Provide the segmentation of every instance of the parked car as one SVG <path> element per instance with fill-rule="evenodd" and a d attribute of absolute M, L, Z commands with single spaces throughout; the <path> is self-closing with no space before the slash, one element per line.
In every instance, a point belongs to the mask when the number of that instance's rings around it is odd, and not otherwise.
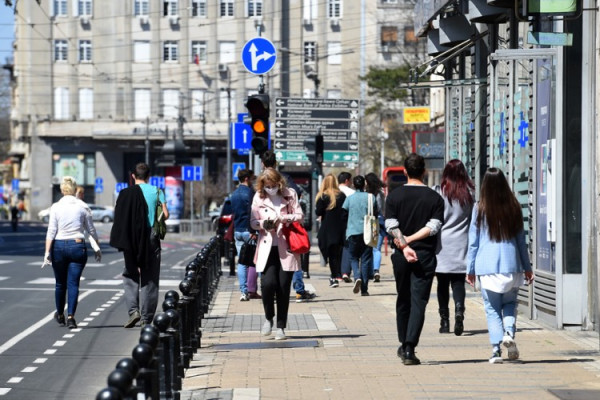
<path fill-rule="evenodd" d="M 220 206 L 213 209 L 208 212 L 208 216 L 212 219 L 210 220 L 213 221 L 220 216 L 222 207 Z"/>
<path fill-rule="evenodd" d="M 92 204 L 88 204 L 92 212 L 92 217 L 94 221 L 100 221 L 106 223 L 114 221 L 114 208 L 112 207 L 101 206 Z"/>

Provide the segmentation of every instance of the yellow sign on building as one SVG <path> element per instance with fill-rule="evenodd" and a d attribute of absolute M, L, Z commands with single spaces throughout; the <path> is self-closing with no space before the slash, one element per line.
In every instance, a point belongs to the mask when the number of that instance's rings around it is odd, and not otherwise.
<path fill-rule="evenodd" d="M 429 124 L 431 119 L 430 118 L 430 107 L 405 107 L 403 114 L 403 124 Z"/>

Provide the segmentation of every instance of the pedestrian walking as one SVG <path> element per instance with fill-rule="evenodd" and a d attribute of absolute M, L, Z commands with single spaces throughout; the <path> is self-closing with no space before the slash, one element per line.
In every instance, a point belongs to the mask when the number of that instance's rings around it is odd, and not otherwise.
<path fill-rule="evenodd" d="M 436 277 L 437 281 L 437 295 L 439 308 L 440 322 L 439 333 L 450 333 L 450 319 L 449 300 L 451 286 L 455 309 L 454 335 L 461 336 L 464 329 L 465 298 L 466 259 L 468 240 L 468 233 L 474 201 L 474 185 L 468 174 L 464 165 L 459 159 L 453 159 L 448 162 L 443 170 L 441 184 L 433 188 L 444 198 L 444 223 L 441 230 L 441 248 L 437 255 Z"/>
<path fill-rule="evenodd" d="M 425 318 L 425 311 L 429 298 L 436 267 L 436 250 L 438 242 L 438 236 L 444 216 L 444 202 L 440 195 L 423 183 L 425 172 L 425 162 L 422 156 L 412 153 L 406 159 L 404 164 L 408 177 L 407 183 L 402 187 L 388 194 L 385 213 L 386 217 L 385 224 L 387 232 L 394 237 L 395 250 L 391 257 L 393 266 L 397 294 L 396 309 L 396 319 L 399 343 L 401 343 L 396 354 L 402 359 L 404 365 L 418 365 L 420 361 L 415 354 L 415 350 L 418 345 Z"/>
<path fill-rule="evenodd" d="M 519 359 L 519 352 L 515 341 L 517 297 L 519 288 L 526 281 L 529 285 L 534 279 L 526 244 L 521 206 L 511 190 L 502 171 L 497 168 L 488 168 L 482 180 L 479 201 L 473 209 L 469 232 L 469 244 L 467 260 L 467 282 L 474 286 L 476 277 L 479 278 L 487 321 L 490 342 L 492 346 L 492 355 L 489 360 L 490 363 L 503 363 L 501 345 L 506 346 L 509 360 Z"/>
<path fill-rule="evenodd" d="M 329 264 L 331 274 L 329 279 L 330 287 L 334 288 L 339 286 L 339 282 L 342 278 L 341 271 L 341 264 L 342 252 L 345 240 L 345 229 L 347 222 L 347 212 L 342 206 L 346 197 L 339 189 L 335 175 L 329 174 L 324 178 L 319 191 L 316 196 L 315 203 L 315 210 L 316 216 L 321 218 L 321 221 L 318 233 L 318 245 L 325 262 Z"/>
<path fill-rule="evenodd" d="M 289 251 L 287 242 L 282 230 L 282 225 L 286 225 L 296 221 L 302 221 L 304 217 L 295 192 L 287 187 L 284 177 L 273 168 L 266 168 L 257 179 L 256 190 L 252 204 L 251 227 L 259 232 L 255 260 L 257 272 L 262 273 L 261 284 L 262 298 L 266 321 L 261 331 L 262 335 L 267 336 L 271 334 L 276 316 L 276 340 L 286 339 L 285 330 L 287 323 L 292 276 L 294 272 L 300 270 L 300 256 Z"/>
<path fill-rule="evenodd" d="M 238 171 L 238 177 L 239 183 L 238 187 L 232 194 L 230 198 L 233 216 L 235 246 L 237 250 L 237 255 L 241 254 L 241 248 L 243 244 L 257 237 L 254 231 L 250 229 L 250 220 L 252 201 L 254 194 L 252 187 L 255 177 L 252 170 L 244 169 Z M 241 264 L 238 260 L 237 269 L 238 281 L 241 294 L 240 301 L 248 301 L 252 298 L 260 298 L 257 292 L 257 275 L 255 266 L 249 266 Z"/>
<path fill-rule="evenodd" d="M 125 266 L 123 274 L 124 297 L 128 312 L 129 318 L 124 325 L 125 328 L 132 328 L 141 320 L 142 326 L 152 322 L 157 308 L 159 287 L 161 256 L 161 248 L 160 237 L 153 230 L 156 214 L 157 204 L 160 200 L 165 221 L 170 216 L 166 204 L 164 192 L 149 183 L 150 169 L 146 163 L 137 163 L 131 176 L 134 181 L 134 185 L 120 191 L 116 203 L 114 213 L 114 220 L 110 236 L 110 245 L 123 252 Z"/>
<path fill-rule="evenodd" d="M 365 177 L 358 175 L 353 178 L 353 185 L 357 192 L 346 198 L 342 206 L 348 213 L 348 221 L 346 229 L 346 238 L 348 245 L 351 266 L 354 277 L 354 283 L 353 292 L 356 294 L 360 292 L 362 296 L 369 296 L 368 287 L 368 283 L 372 269 L 373 255 L 372 248 L 367 245 L 364 240 L 364 218 L 368 213 L 369 201 L 369 197 L 372 197 L 373 214 L 377 215 L 377 205 L 372 194 L 364 192 L 365 184 Z"/>
<path fill-rule="evenodd" d="M 306 290 L 304 282 L 304 272 L 302 268 L 294 273 L 292 279 L 292 286 L 296 293 L 296 302 L 300 303 L 311 300 L 316 297 L 316 294 Z M 300 201 L 303 190 L 293 180 L 291 176 L 278 170 L 284 179 L 288 188 L 295 192 L 300 203 L 301 208 L 303 203 Z M 277 169 L 276 157 L 274 152 L 267 150 L 261 157 L 262 164 L 263 168 L 272 168 Z M 300 255 L 301 265 L 305 265 L 308 278 L 308 261 L 309 253 Z M 302 211 L 304 215 L 304 210 L 302 210 Z"/>
<path fill-rule="evenodd" d="M 96 254 L 101 254 L 101 250 L 99 245 L 93 237 L 91 236 L 86 232 L 84 234 L 86 242 L 87 241 L 89 241 L 90 245 Z M 84 197 L 85 189 L 82 185 L 77 185 L 75 196 L 77 198 L 83 202 L 85 203 Z"/>
<path fill-rule="evenodd" d="M 56 310 L 54 317 L 58 324 L 73 329 L 78 328 L 74 317 L 77 309 L 78 301 L 80 278 L 87 262 L 87 249 L 84 237 L 87 232 L 98 244 L 98 237 L 94 226 L 90 209 L 85 203 L 75 197 L 77 185 L 75 179 L 69 176 L 63 176 L 60 187 L 63 197 L 51 206 L 45 245 L 45 254 L 42 268 L 51 263 L 55 278 L 55 302 Z M 95 257 L 97 261 L 101 261 L 101 253 L 97 250 Z M 67 317 L 66 322 L 64 317 L 65 300 L 67 304 Z"/>
<path fill-rule="evenodd" d="M 347 283 L 351 283 L 351 267 L 350 260 L 349 245 L 347 240 L 345 240 L 342 252 L 342 260 L 341 264 L 342 276 L 343 281 Z M 352 175 L 348 172 L 344 171 L 338 174 L 338 185 L 340 190 L 347 198 L 351 195 L 355 193 L 355 191 L 352 187 Z M 346 226 L 343 227 L 346 229 Z"/>
<path fill-rule="evenodd" d="M 380 227 L 378 241 L 376 247 L 372 247 L 373 255 L 373 278 L 374 282 L 380 282 L 380 269 L 382 257 L 381 250 L 385 236 L 386 238 L 384 213 L 385 203 L 385 195 L 383 189 L 385 185 L 376 174 L 371 172 L 365 175 L 366 185 L 366 191 L 374 195 L 377 202 L 378 215 L 377 215 Z"/>

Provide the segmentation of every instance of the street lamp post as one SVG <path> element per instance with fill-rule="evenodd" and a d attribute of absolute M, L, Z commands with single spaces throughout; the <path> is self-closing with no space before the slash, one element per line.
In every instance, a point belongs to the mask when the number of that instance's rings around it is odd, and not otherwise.
<path fill-rule="evenodd" d="M 383 171 L 385 167 L 385 140 L 387 140 L 389 136 L 388 133 L 383 130 L 379 132 L 378 137 L 380 138 L 381 144 L 381 151 L 380 170 L 380 174 L 383 174 Z"/>
<path fill-rule="evenodd" d="M 231 72 L 229 66 L 227 66 L 227 77 L 228 81 L 227 88 L 228 119 L 227 132 L 227 139 L 226 143 L 227 147 L 226 151 L 227 157 L 226 167 L 227 179 L 227 193 L 230 194 L 232 190 L 232 180 L 231 149 Z"/>

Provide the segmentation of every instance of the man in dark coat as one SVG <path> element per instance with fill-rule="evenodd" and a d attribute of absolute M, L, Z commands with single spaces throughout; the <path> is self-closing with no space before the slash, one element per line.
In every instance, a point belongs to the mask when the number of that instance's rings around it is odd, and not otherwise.
<path fill-rule="evenodd" d="M 125 266 L 123 274 L 124 299 L 128 309 L 129 318 L 123 327 L 132 329 L 140 319 L 142 325 L 152 322 L 158 303 L 158 298 L 161 256 L 161 246 L 159 236 L 153 232 L 152 227 L 155 220 L 158 202 L 162 203 L 162 208 L 165 220 L 169 218 L 164 193 L 148 183 L 150 172 L 149 167 L 143 163 L 138 163 L 132 176 L 135 181 L 135 185 L 120 191 L 115 207 L 115 215 L 110 237 L 110 245 L 123 252 Z"/>

